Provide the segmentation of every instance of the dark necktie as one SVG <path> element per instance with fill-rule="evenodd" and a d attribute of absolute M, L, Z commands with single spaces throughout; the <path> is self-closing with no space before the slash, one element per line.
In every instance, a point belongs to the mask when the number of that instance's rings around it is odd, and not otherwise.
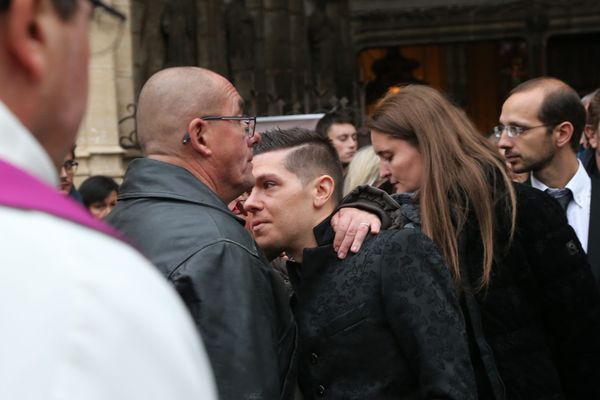
<path fill-rule="evenodd" d="M 573 195 L 571 190 L 567 188 L 563 189 L 555 189 L 549 188 L 545 190 L 549 195 L 555 198 L 558 202 L 563 210 L 566 212 L 568 205 L 573 198 Z"/>

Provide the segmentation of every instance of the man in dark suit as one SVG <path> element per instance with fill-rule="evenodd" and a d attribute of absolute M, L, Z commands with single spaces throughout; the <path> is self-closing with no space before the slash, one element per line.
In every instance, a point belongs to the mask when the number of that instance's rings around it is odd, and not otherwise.
<path fill-rule="evenodd" d="M 503 105 L 499 125 L 493 129 L 498 141 L 498 146 L 502 149 L 507 162 L 515 173 L 531 172 L 530 183 L 533 187 L 545 191 L 556 199 L 565 211 L 569 223 L 574 229 L 584 249 L 587 253 L 595 278 L 600 283 L 600 262 L 595 254 L 594 248 L 599 246 L 600 242 L 597 231 L 600 227 L 593 219 L 594 214 L 600 212 L 600 201 L 593 199 L 592 182 L 583 165 L 576 157 L 580 135 L 584 128 L 586 113 L 577 93 L 565 83 L 555 78 L 542 77 L 527 81 L 513 89 Z"/>

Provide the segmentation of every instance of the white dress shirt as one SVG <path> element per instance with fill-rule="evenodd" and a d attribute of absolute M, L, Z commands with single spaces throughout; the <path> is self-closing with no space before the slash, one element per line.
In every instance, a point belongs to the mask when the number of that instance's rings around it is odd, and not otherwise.
<path fill-rule="evenodd" d="M 579 165 L 576 173 L 567 184 L 565 188 L 570 189 L 573 195 L 573 199 L 568 205 L 566 214 L 569 224 L 573 227 L 584 250 L 587 252 L 589 230 L 591 199 L 591 180 L 581 162 L 578 160 Z M 532 174 L 531 179 L 532 186 L 543 191 L 550 188 L 540 181 Z"/>
<path fill-rule="evenodd" d="M 217 399 L 213 379 L 201 341 L 191 320 L 180 299 L 151 264 L 129 246 L 113 238 L 83 226 L 45 213 L 0 206 L 0 400 L 150 400 Z M 55 187 L 58 182 L 57 173 L 48 156 L 36 140 L 0 101 L 0 158 L 32 174 Z M 0 176 L 0 190 L 12 190 L 2 183 Z"/>

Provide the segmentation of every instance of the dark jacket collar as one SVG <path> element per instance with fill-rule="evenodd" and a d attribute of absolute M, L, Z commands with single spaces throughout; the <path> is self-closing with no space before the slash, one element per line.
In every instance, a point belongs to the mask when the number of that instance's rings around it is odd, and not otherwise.
<path fill-rule="evenodd" d="M 332 214 L 312 229 L 317 243 L 317 247 L 311 248 L 305 248 L 303 251 L 303 262 L 299 263 L 292 260 L 288 261 L 286 265 L 292 284 L 296 287 L 301 284 L 303 279 L 307 279 L 319 273 L 322 269 L 330 267 L 337 261 L 337 256 L 333 248 L 334 232 L 331 226 L 331 221 Z"/>
<path fill-rule="evenodd" d="M 313 228 L 313 232 L 318 246 L 323 246 L 334 243 L 333 242 L 335 234 L 331 225 L 331 220 L 334 215 L 331 215 Z"/>
<path fill-rule="evenodd" d="M 230 215 L 243 223 L 243 221 L 230 212 L 225 203 L 207 186 L 184 168 L 160 161 L 147 158 L 135 159 L 130 163 L 119 191 L 118 200 L 128 200 L 140 198 L 156 198 L 177 200 L 212 207 Z"/>

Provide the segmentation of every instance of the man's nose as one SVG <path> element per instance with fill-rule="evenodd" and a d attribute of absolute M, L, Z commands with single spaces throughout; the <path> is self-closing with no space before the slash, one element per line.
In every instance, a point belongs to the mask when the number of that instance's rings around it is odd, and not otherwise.
<path fill-rule="evenodd" d="M 507 133 L 506 132 L 502 132 L 496 143 L 496 144 L 499 148 L 504 149 L 513 147 L 514 143 L 513 139 L 509 137 Z"/>
<path fill-rule="evenodd" d="M 61 178 L 65 178 L 69 175 L 68 174 L 64 166 L 62 166 L 60 170 L 60 176 Z"/>
<path fill-rule="evenodd" d="M 260 142 L 262 137 L 260 133 L 256 131 L 252 137 L 248 139 L 248 144 L 251 148 L 252 147 Z"/>
<path fill-rule="evenodd" d="M 259 209 L 259 203 L 257 197 L 256 191 L 253 189 L 247 199 L 245 200 L 244 205 L 244 209 L 248 212 L 252 213 L 258 211 Z"/>

